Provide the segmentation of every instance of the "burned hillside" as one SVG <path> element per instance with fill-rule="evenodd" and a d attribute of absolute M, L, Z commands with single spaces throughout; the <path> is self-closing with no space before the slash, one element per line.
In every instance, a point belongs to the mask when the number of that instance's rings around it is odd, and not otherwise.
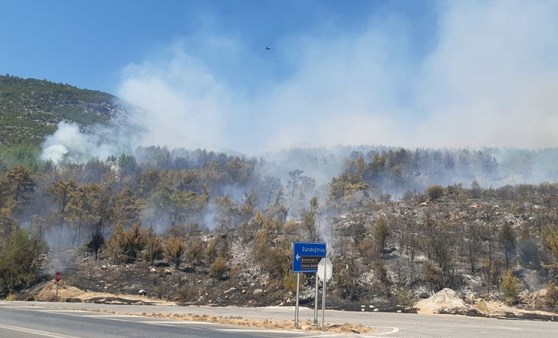
<path fill-rule="evenodd" d="M 545 167 L 542 154 L 556 156 L 552 150 L 515 153 L 522 161 L 507 161 L 496 151 L 411 150 L 386 148 L 352 149 L 328 153 L 322 149 L 297 150 L 286 164 L 267 158 L 256 158 L 205 151 L 169 150 L 159 147 L 146 147 L 132 153 L 80 163 L 37 162 L 31 167 L 6 162 L 0 179 L 2 235 L 0 280 L 3 294 L 20 291 L 56 271 L 62 271 L 68 283 L 81 289 L 136 294 L 141 290 L 150 295 L 184 303 L 249 305 L 292 304 L 296 276 L 290 272 L 293 241 L 325 241 L 334 266 L 329 302 L 334 307 L 357 310 L 364 304 L 387 308 L 411 306 L 416 299 L 425 297 L 449 287 L 466 299 L 500 299 L 515 305 L 553 309 L 556 305 L 556 260 L 558 256 L 557 200 L 558 184 L 548 183 L 502 185 L 502 182 L 541 180 L 556 181 L 552 167 Z M 303 276 L 303 303 L 311 301 L 313 276 Z M 14 260 L 26 258 L 30 263 L 28 271 L 15 271 Z M 341 170 L 333 175 L 315 175 L 320 169 L 337 166 Z M 20 246 L 37 249 L 23 257 L 13 254 Z"/>

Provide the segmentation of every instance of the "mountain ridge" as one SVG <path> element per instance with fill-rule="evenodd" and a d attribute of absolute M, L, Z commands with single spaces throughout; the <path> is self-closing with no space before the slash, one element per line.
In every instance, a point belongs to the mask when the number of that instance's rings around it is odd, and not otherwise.
<path fill-rule="evenodd" d="M 56 130 L 58 123 L 63 121 L 77 124 L 83 127 L 94 124 L 107 125 L 121 116 L 126 116 L 125 103 L 114 95 L 100 91 L 87 89 L 81 89 L 71 85 L 30 78 L 22 78 L 10 75 L 0 75 L 0 126 L 0 146 L 39 146 L 45 138 Z"/>

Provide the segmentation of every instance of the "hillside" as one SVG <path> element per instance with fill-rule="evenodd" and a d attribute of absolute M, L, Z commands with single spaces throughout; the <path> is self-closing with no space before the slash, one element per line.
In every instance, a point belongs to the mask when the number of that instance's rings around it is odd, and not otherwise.
<path fill-rule="evenodd" d="M 558 254 L 557 183 L 527 184 L 491 188 L 478 184 L 428 185 L 426 189 L 404 192 L 400 198 L 392 198 L 389 189 L 396 189 L 394 178 L 403 177 L 400 187 L 418 189 L 417 177 L 436 184 L 437 176 L 449 176 L 439 169 L 435 174 L 427 167 L 414 165 L 415 156 L 404 156 L 401 150 L 397 161 L 390 150 L 365 158 L 352 154 L 339 175 L 322 187 L 300 169 L 290 170 L 287 179 L 266 174 L 262 160 L 205 151 L 174 151 L 154 146 L 137 149 L 134 154 L 57 167 L 41 162 L 34 172 L 20 165 L 0 172 L 0 297 L 24 291 L 41 281 L 48 282 L 55 271 L 61 271 L 68 286 L 90 291 L 132 295 L 143 294 L 172 301 L 205 305 L 292 305 L 296 277 L 291 271 L 293 241 L 326 241 L 335 273 L 329 286 L 328 306 L 340 309 L 365 311 L 413 311 L 414 303 L 448 287 L 467 303 L 460 309 L 441 309 L 450 313 L 487 313 L 488 302 L 501 301 L 525 310 L 556 310 L 558 306 L 557 268 Z M 311 307 L 313 296 L 313 275 L 301 277 L 301 305 Z M 421 161 L 435 164 L 436 151 L 419 152 Z M 33 293 L 24 293 L 25 300 L 38 297 Z"/>
<path fill-rule="evenodd" d="M 74 122 L 83 126 L 93 124 L 105 124 L 112 119 L 125 114 L 122 104 L 115 96 L 99 91 L 81 89 L 65 84 L 54 83 L 46 80 L 26 79 L 7 75 L 0 78 L 0 146 L 27 145 L 35 146 L 41 144 L 45 137 L 56 130 L 56 126 L 60 121 Z"/>
<path fill-rule="evenodd" d="M 558 296 L 554 292 L 556 251 L 548 247 L 549 230 L 545 230 L 546 222 L 555 222 L 556 202 L 552 197 L 556 195 L 556 185 L 510 187 L 477 191 L 454 186 L 442 189 L 437 196 L 432 191 L 401 201 L 383 201 L 365 200 L 359 205 L 321 220 L 330 228 L 319 227 L 318 233 L 328 233 L 328 247 L 335 271 L 328 290 L 328 307 L 356 311 L 389 311 L 443 313 L 526 318 L 539 310 L 553 311 L 535 318 L 554 321 Z M 149 258 L 149 242 L 162 244 L 168 236 L 156 237 L 136 231 L 127 231 L 123 237 L 134 242 L 147 235 L 145 250 L 134 258 L 114 259 L 110 242 L 106 244 L 97 257 L 74 248 L 49 252 L 46 264 L 62 270 L 69 291 L 77 291 L 62 297 L 67 302 L 121 302 L 127 304 L 151 301 L 137 296 L 144 295 L 180 304 L 246 306 L 292 305 L 294 300 L 294 275 L 290 273 L 291 243 L 304 237 L 303 224 L 293 221 L 282 224 L 271 219 L 263 211 L 243 225 L 225 231 L 202 231 L 182 228 L 185 245 L 181 260 L 176 263 L 168 255 Z M 312 275 L 302 275 L 300 305 L 312 307 L 314 281 Z M 53 300 L 53 283 L 45 283 L 24 295 L 22 299 Z M 513 272 L 516 288 L 509 300 L 504 282 L 505 271 Z M 170 233 L 179 233 L 175 227 Z M 503 301 L 516 307 L 508 307 Z"/>
<path fill-rule="evenodd" d="M 328 307 L 361 311 L 414 311 L 416 301 L 442 291 L 448 297 L 461 298 L 467 303 L 457 310 L 452 307 L 437 312 L 486 314 L 489 302 L 502 300 L 523 310 L 558 310 L 558 182 L 558 149 L 406 149 L 383 146 L 289 149 L 260 158 L 195 149 L 169 149 L 156 144 L 73 163 L 71 155 L 61 164 L 43 160 L 33 152 L 60 121 L 74 122 L 84 129 L 93 124 L 120 124 L 126 113 L 120 100 L 108 94 L 44 81 L 3 76 L 0 82 L 0 297 L 42 298 L 28 290 L 41 283 L 48 287 L 54 271 L 62 272 L 67 286 L 89 291 L 151 296 L 181 303 L 253 306 L 293 304 L 296 278 L 291 271 L 293 241 L 326 241 L 335 273 L 329 286 Z M 312 305 L 314 276 L 305 274 L 301 279 L 301 305 Z M 90 129 L 94 145 L 76 151 L 94 152 L 103 136 Z"/>

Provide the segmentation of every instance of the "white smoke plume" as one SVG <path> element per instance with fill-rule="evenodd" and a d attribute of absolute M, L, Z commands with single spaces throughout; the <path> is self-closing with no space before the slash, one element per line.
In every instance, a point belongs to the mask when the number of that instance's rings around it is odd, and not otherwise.
<path fill-rule="evenodd" d="M 65 122 L 60 122 L 55 133 L 47 137 L 43 145 L 43 150 L 40 159 L 52 161 L 57 164 L 65 162 L 72 163 L 83 163 L 95 158 L 105 160 L 110 156 L 130 151 L 134 137 L 128 133 L 116 127 L 111 128 L 100 126 L 93 126 L 87 131 L 81 131 L 77 124 Z"/>
<path fill-rule="evenodd" d="M 555 41 L 558 30 L 558 1 L 458 1 L 437 3 L 436 27 L 426 52 L 418 54 L 414 49 L 411 32 L 416 28 L 406 19 L 398 16 L 372 17 L 364 28 L 355 28 L 326 36 L 285 36 L 274 49 L 273 61 L 249 49 L 239 37 L 230 37 L 225 32 L 184 38 L 150 59 L 129 65 L 125 70 L 118 94 L 124 99 L 147 110 L 142 119 L 148 131 L 141 143 L 188 147 L 227 148 L 250 153 L 299 145 L 380 144 L 410 147 L 482 147 L 487 146 L 536 148 L 557 146 L 558 102 L 558 47 Z M 274 77 L 272 67 L 282 67 L 283 75 Z M 245 70 L 247 64 L 253 65 L 250 72 L 234 72 L 234 68 Z M 256 85 L 242 86 L 242 80 Z M 221 63 L 212 62 L 217 54 Z"/>

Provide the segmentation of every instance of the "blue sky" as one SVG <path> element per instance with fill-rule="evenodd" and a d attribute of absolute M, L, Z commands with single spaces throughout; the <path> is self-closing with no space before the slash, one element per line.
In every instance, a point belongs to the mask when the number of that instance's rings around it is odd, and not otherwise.
<path fill-rule="evenodd" d="M 192 147 L 227 148 L 250 152 L 300 145 L 377 144 L 412 147 L 473 147 L 494 146 L 535 148 L 557 146 L 558 104 L 555 93 L 558 86 L 558 1 L 531 1 L 372 1 L 148 1 L 128 0 L 110 1 L 0 0 L 3 17 L 0 21 L 0 73 L 45 79 L 113 93 L 141 108 L 137 117 L 149 130 L 141 143 Z"/>
<path fill-rule="evenodd" d="M 5 1 L 0 3 L 0 11 L 4 14 L 0 24 L 0 43 L 3 47 L 0 56 L 0 71 L 24 77 L 44 78 L 53 81 L 73 84 L 81 87 L 116 92 L 122 69 L 127 65 L 151 57 L 178 40 L 209 34 L 224 35 L 238 39 L 256 56 L 264 60 L 277 61 L 263 69 L 256 69 L 271 78 L 289 76 L 289 65 L 280 59 L 282 51 L 274 48 L 290 39 L 302 36 L 324 36 L 342 34 L 361 29 L 371 17 L 396 14 L 413 23 L 416 41 L 417 53 L 428 46 L 432 38 L 433 1 L 313 1 L 229 0 L 207 1 L 168 0 L 162 1 L 130 0 L 108 1 L 41 0 Z M 223 55 L 216 55 L 199 45 L 193 45 L 187 51 L 211 63 L 223 76 L 234 77 L 255 86 L 259 80 L 238 73 L 239 65 L 243 73 L 250 73 L 251 64 L 228 64 Z M 265 46 L 273 47 L 266 51 Z"/>

